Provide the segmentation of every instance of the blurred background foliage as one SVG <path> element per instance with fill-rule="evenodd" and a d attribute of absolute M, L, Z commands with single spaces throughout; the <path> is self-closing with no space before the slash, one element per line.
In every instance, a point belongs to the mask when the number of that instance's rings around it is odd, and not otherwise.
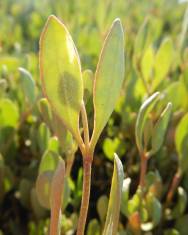
<path fill-rule="evenodd" d="M 173 105 L 173 113 L 163 147 L 149 160 L 149 171 L 147 177 L 147 205 L 142 211 L 142 234 L 187 235 L 188 209 L 187 201 L 188 191 L 188 120 L 187 116 L 188 108 L 188 8 L 187 1 L 170 0 L 126 0 L 66 0 L 0 0 L 0 7 L 0 235 L 10 235 L 19 234 L 40 235 L 47 234 L 49 222 L 48 195 L 37 196 L 37 192 L 42 189 L 35 184 L 39 171 L 52 170 L 55 165 L 50 159 L 57 160 L 60 154 L 70 167 L 71 175 L 68 171 L 64 210 L 64 214 L 62 218 L 62 234 L 70 235 L 74 234 L 77 220 L 82 192 L 82 163 L 80 153 L 76 151 L 76 146 L 71 142 L 71 152 L 55 137 L 53 131 L 45 123 L 45 115 L 40 113 L 38 102 L 42 96 L 39 76 L 38 55 L 40 33 L 48 16 L 53 13 L 65 23 L 71 34 L 80 54 L 83 70 L 88 69 L 95 71 L 100 51 L 106 32 L 114 18 L 119 17 L 123 24 L 125 31 L 126 69 L 124 85 L 116 108 L 107 125 L 101 137 L 96 150 L 93 164 L 92 185 L 87 234 L 92 235 L 100 234 L 104 223 L 113 168 L 113 153 L 117 152 L 123 163 L 126 176 L 132 180 L 126 179 L 123 197 L 119 228 L 119 235 L 140 234 L 140 218 L 137 213 L 139 194 L 136 190 L 138 184 L 140 167 L 140 161 L 135 139 L 135 123 L 138 111 L 144 100 L 155 91 L 161 91 L 161 104 L 171 101 Z M 177 169 L 181 169 L 182 173 L 179 186 L 170 204 L 166 206 L 166 195 Z M 44 187 L 41 191 L 46 192 L 45 185 L 49 186 L 50 172 L 39 179 Z M 87 111 L 89 115 L 93 111 L 92 100 L 87 101 Z M 162 107 L 157 107 L 152 115 L 157 116 Z"/>

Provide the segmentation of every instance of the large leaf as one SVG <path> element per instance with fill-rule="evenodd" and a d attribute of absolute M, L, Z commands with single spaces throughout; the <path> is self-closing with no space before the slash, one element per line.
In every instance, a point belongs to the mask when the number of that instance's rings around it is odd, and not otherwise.
<path fill-rule="evenodd" d="M 114 164 L 114 170 L 113 174 L 112 183 L 111 189 L 109 202 L 106 220 L 104 228 L 103 235 L 116 235 L 117 233 L 118 224 L 119 220 L 120 206 L 121 202 L 122 190 L 124 176 L 123 167 L 121 162 L 117 155 L 115 153 Z"/>
<path fill-rule="evenodd" d="M 97 141 L 97 140 L 108 120 L 110 116 L 113 111 L 115 104 L 119 95 L 122 84 L 124 77 L 124 35 L 122 26 L 120 20 L 116 19 L 113 23 L 109 32 L 105 40 L 103 47 L 97 67 L 95 76 L 93 92 L 94 114 L 94 129 L 91 142 L 94 147 Z"/>
<path fill-rule="evenodd" d="M 79 56 L 71 36 L 63 23 L 59 21 L 54 15 L 49 17 L 41 36 L 40 43 L 40 74 L 44 93 L 47 98 L 52 106 L 55 112 L 63 122 L 66 126 L 73 134 L 77 139 L 80 136 L 79 131 L 79 115 L 82 99 L 83 101 L 83 84 L 81 72 L 81 68 Z"/>

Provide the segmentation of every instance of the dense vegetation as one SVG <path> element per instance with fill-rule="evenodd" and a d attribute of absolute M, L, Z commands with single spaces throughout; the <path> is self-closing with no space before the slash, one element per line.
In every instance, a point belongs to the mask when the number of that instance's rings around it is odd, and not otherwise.
<path fill-rule="evenodd" d="M 82 194 L 82 177 L 83 173 L 81 152 L 70 135 L 66 139 L 58 132 L 60 128 L 51 124 L 48 119 L 48 112 L 46 100 L 41 101 L 42 95 L 41 81 L 39 77 L 39 66 L 38 55 L 40 34 L 49 15 L 53 14 L 63 21 L 67 27 L 78 49 L 82 66 L 83 77 L 86 81 L 84 97 L 87 102 L 86 109 L 91 134 L 93 129 L 93 102 L 90 96 L 93 76 L 101 49 L 106 33 L 114 19 L 120 17 L 125 34 L 125 77 L 116 107 L 100 137 L 95 149 L 92 170 L 91 193 L 86 235 L 100 235 L 104 227 L 113 170 L 114 153 L 117 153 L 123 164 L 125 177 L 122 198 L 119 226 L 119 234 L 148 234 L 187 235 L 188 209 L 187 197 L 188 193 L 188 64 L 187 36 L 188 20 L 188 14 L 187 1 L 164 0 L 142 1 L 131 0 L 127 1 L 119 0 L 113 1 L 81 0 L 57 1 L 43 0 L 1 0 L 0 5 L 0 234 L 5 235 L 23 234 L 40 235 L 47 234 L 49 223 L 49 191 L 45 188 L 51 178 L 51 173 L 54 169 L 54 159 L 58 161 L 60 155 L 66 163 L 66 178 L 63 205 L 63 215 L 61 219 L 61 228 L 62 234 L 70 235 L 75 233 L 79 213 Z M 156 101 L 150 107 L 145 114 L 145 118 L 141 129 L 143 136 L 143 143 L 138 142 L 140 114 L 149 97 Z M 140 181 L 141 161 L 143 162 L 142 152 L 149 154 L 148 166 L 146 176 Z M 165 124 L 161 126 L 159 121 L 164 115 L 164 109 L 167 114 Z M 38 177 L 47 170 L 43 177 Z M 172 107 L 172 112 L 167 112 Z"/>

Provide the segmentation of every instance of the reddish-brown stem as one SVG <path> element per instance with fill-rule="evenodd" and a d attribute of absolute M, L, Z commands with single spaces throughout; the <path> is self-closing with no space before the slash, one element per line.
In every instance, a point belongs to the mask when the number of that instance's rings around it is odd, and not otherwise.
<path fill-rule="evenodd" d="M 145 153 L 142 153 L 141 156 L 141 165 L 140 176 L 140 180 L 139 185 L 141 188 L 142 189 L 144 188 L 145 184 L 145 177 L 147 169 L 147 164 L 148 158 Z"/>
<path fill-rule="evenodd" d="M 181 178 L 181 172 L 179 169 L 174 176 L 169 190 L 167 196 L 167 204 L 169 204 L 172 200 L 175 192 L 180 182 Z"/>
<path fill-rule="evenodd" d="M 85 228 L 87 216 L 89 204 L 90 193 L 91 179 L 91 173 L 92 157 L 88 156 L 84 157 L 83 158 L 83 190 L 81 206 L 79 218 L 78 222 L 77 235 L 84 235 Z"/>

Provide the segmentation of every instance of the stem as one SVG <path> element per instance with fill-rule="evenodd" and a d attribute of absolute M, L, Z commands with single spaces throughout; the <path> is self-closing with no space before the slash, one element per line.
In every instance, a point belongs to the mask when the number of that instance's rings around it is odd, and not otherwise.
<path fill-rule="evenodd" d="M 87 149 L 89 146 L 89 133 L 88 122 L 87 115 L 84 102 L 82 102 L 81 109 L 82 120 L 84 133 L 84 141 Z"/>
<path fill-rule="evenodd" d="M 143 189 L 145 185 L 145 177 L 147 169 L 147 166 L 148 158 L 145 153 L 142 153 L 141 156 L 141 167 L 140 176 L 140 180 L 139 184 L 142 190 L 143 190 Z"/>
<path fill-rule="evenodd" d="M 77 235 L 84 235 L 85 228 L 87 215 L 88 211 L 89 201 L 90 195 L 91 177 L 91 173 L 92 157 L 87 156 L 83 158 L 83 190 L 81 206 L 79 218 L 78 222 Z"/>
<path fill-rule="evenodd" d="M 169 191 L 167 195 L 167 204 L 169 204 L 171 202 L 175 192 L 179 184 L 181 178 L 181 174 L 182 175 L 180 170 L 178 170 L 174 176 L 170 187 Z"/>

